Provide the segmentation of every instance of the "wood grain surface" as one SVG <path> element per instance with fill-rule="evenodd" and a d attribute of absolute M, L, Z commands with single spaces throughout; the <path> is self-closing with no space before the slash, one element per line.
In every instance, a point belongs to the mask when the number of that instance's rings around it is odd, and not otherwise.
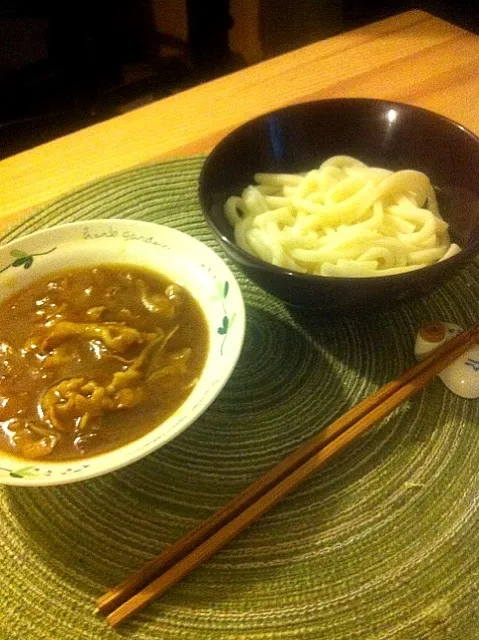
<path fill-rule="evenodd" d="M 285 105 L 309 100 L 336 97 L 371 97 L 403 101 L 430 109 L 454 119 L 479 134 L 479 72 L 479 37 L 421 11 L 411 11 L 313 44 L 183 92 L 0 161 L 0 229 L 42 204 L 93 180 L 145 163 L 208 152 L 227 132 L 254 116 Z"/>

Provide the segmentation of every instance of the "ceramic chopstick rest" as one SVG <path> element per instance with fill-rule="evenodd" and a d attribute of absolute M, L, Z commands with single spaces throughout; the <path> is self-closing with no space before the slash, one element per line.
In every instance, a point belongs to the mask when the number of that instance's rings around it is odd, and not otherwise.
<path fill-rule="evenodd" d="M 439 377 L 452 392 L 464 398 L 479 398 L 479 344 L 470 349 L 440 373 Z M 416 336 L 414 354 L 419 361 L 446 341 L 452 338 L 463 330 L 458 324 L 445 322 L 436 322 L 423 325 Z"/>

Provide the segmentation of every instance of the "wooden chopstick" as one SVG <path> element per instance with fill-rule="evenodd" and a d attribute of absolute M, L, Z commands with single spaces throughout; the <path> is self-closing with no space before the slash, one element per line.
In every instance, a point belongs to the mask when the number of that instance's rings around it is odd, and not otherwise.
<path fill-rule="evenodd" d="M 159 596 L 219 550 L 300 484 L 328 460 L 365 432 L 373 425 L 426 385 L 433 377 L 476 343 L 479 335 L 479 322 L 442 345 L 429 356 L 355 406 L 310 440 L 306 442 L 195 529 L 183 537 L 146 565 L 97 600 L 97 611 L 105 613 L 110 624 L 115 626 L 145 606 L 153 599 Z"/>

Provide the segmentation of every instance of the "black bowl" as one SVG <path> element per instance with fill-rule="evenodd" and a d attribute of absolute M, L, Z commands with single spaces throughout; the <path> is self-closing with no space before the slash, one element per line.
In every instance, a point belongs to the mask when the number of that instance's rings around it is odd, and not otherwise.
<path fill-rule="evenodd" d="M 199 181 L 199 196 L 204 216 L 227 254 L 259 286 L 291 305 L 314 308 L 322 312 L 369 309 L 425 294 L 444 282 L 470 261 L 479 250 L 479 138 L 457 123 L 432 112 L 410 105 L 371 99 L 345 99 L 319 101 L 293 105 L 261 116 L 241 126 L 229 134 L 215 147 L 204 164 Z M 240 195 L 243 188 L 252 183 L 255 172 L 302 172 L 317 166 L 328 157 L 339 154 L 352 155 L 369 164 L 394 170 L 415 169 L 427 174 L 437 191 L 441 215 L 449 223 L 451 239 L 462 247 L 459 254 L 436 264 L 403 274 L 365 278 L 335 278 L 301 274 L 268 264 L 236 246 L 232 229 L 224 215 L 223 206 L 229 195 Z"/>

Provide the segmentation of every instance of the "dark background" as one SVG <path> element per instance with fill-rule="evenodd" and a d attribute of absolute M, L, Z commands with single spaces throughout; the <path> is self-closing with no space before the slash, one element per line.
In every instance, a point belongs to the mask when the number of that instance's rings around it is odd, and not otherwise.
<path fill-rule="evenodd" d="M 77 129 L 116 115 L 145 102 L 157 99 L 243 67 L 247 63 L 229 49 L 228 34 L 232 24 L 228 0 L 186 0 L 187 16 L 187 36 L 184 41 L 157 31 L 151 0 L 84 0 L 80 2 L 64 0 L 0 0 L 0 159 Z M 434 0 L 342 0 L 340 32 L 413 8 L 420 8 L 479 34 L 479 12 L 471 1 Z M 281 21 L 279 4 L 269 3 L 265 20 Z M 290 39 L 282 43 L 282 51 L 306 44 L 291 32 Z M 308 30 L 307 39 L 314 40 L 322 36 Z"/>

